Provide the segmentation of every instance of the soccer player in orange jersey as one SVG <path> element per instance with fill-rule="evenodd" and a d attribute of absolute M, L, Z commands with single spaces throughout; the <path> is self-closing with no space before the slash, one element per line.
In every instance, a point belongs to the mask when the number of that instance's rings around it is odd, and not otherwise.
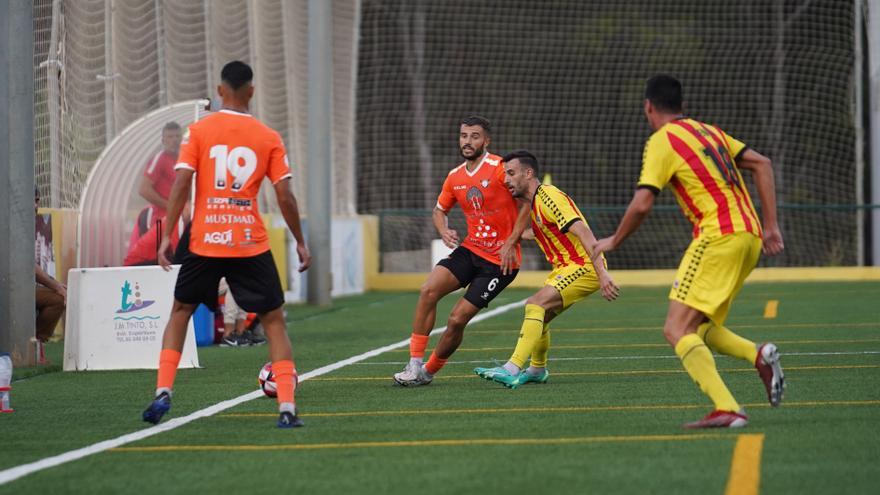
<path fill-rule="evenodd" d="M 684 425 L 689 428 L 740 427 L 747 425 L 748 418 L 718 374 L 712 351 L 742 359 L 754 365 L 764 383 L 769 402 L 774 407 L 779 405 L 784 393 L 784 378 L 776 345 L 768 343 L 759 346 L 737 335 L 724 326 L 731 305 L 747 276 L 756 265 L 762 251 L 771 256 L 780 253 L 784 246 L 776 215 L 775 183 L 770 160 L 716 127 L 683 116 L 682 88 L 679 81 L 665 74 L 650 78 L 645 90 L 644 112 L 654 132 L 646 144 L 638 188 L 615 233 L 598 241 L 594 252 L 607 252 L 616 248 L 635 231 L 652 208 L 656 194 L 670 184 L 683 213 L 693 224 L 693 240 L 683 257 L 669 295 L 670 302 L 664 329 L 665 336 L 691 377 L 714 403 L 715 409 L 701 420 Z M 739 169 L 751 170 L 762 203 L 763 229 Z"/>
<path fill-rule="evenodd" d="M 507 184 L 513 196 L 530 202 L 532 234 L 553 268 L 541 289 L 526 300 L 524 319 L 513 354 L 503 366 L 474 369 L 475 373 L 485 379 L 492 380 L 514 389 L 526 383 L 545 383 L 549 375 L 546 366 L 550 342 L 549 323 L 572 305 L 599 290 L 608 301 L 615 300 L 620 292 L 607 270 L 604 257 L 590 252 L 589 247 L 594 245 L 596 240 L 584 216 L 571 198 L 555 186 L 542 184 L 538 179 L 539 167 L 537 158 L 528 151 L 521 150 L 506 155 L 503 159 Z M 530 366 L 524 370 L 526 360 L 530 360 Z"/>
<path fill-rule="evenodd" d="M 259 316 L 269 341 L 269 352 L 278 389 L 279 417 L 278 426 L 284 428 L 302 426 L 302 421 L 297 417 L 294 399 L 296 376 L 291 348 L 281 307 L 284 300 L 278 273 L 269 249 L 268 236 L 259 213 L 257 197 L 262 180 L 267 177 L 272 181 L 280 210 L 297 243 L 296 249 L 301 264 L 298 271 L 307 270 L 311 260 L 301 228 L 297 202 L 290 189 L 291 174 L 284 145 L 279 134 L 248 113 L 248 106 L 254 92 L 252 69 L 244 62 L 234 61 L 223 66 L 218 92 L 222 100 L 222 109 L 189 126 L 176 167 L 176 177 L 169 200 L 167 225 L 175 225 L 189 194 L 192 177 L 196 173 L 196 190 L 188 254 L 184 258 L 177 278 L 173 308 L 163 336 L 155 398 L 143 414 L 144 421 L 156 424 L 170 408 L 172 390 L 190 316 L 200 302 L 212 308 L 216 305 L 218 284 L 221 277 L 225 277 L 240 307 Z M 159 249 L 159 264 L 167 270 L 171 264 L 167 258 L 170 228 L 165 230 Z"/>
<path fill-rule="evenodd" d="M 433 212 L 433 222 L 445 245 L 455 250 L 437 264 L 422 287 L 414 315 L 410 345 L 410 360 L 405 369 L 392 377 L 401 386 L 428 385 L 461 343 L 465 326 L 483 308 L 513 281 L 518 271 L 520 260 L 519 240 L 523 228 L 514 233 L 518 212 L 517 205 L 504 183 L 504 171 L 500 157 L 489 153 L 486 149 L 490 143 L 490 123 L 482 117 L 472 116 L 461 121 L 458 147 L 465 162 L 449 172 Z M 442 297 L 462 287 L 467 287 L 466 293 L 454 306 L 448 318 L 446 329 L 426 364 L 422 363 L 430 332 L 435 322 L 437 303 Z M 457 232 L 449 228 L 447 214 L 456 203 L 460 206 L 467 220 L 468 235 L 461 241 Z M 523 215 L 528 209 L 523 206 Z"/>

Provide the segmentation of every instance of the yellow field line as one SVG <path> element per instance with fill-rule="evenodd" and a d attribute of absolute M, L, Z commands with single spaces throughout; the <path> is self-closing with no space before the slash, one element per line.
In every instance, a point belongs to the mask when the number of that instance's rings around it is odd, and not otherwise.
<path fill-rule="evenodd" d="M 772 300 L 768 300 L 765 306 L 763 317 L 766 319 L 776 319 L 778 312 L 779 301 L 774 299 L 770 299 Z"/>
<path fill-rule="evenodd" d="M 667 370 L 643 370 L 609 371 L 565 372 L 554 372 L 552 376 L 606 376 L 629 375 L 674 374 L 687 373 L 682 369 L 669 369 Z M 813 366 L 785 366 L 785 371 L 801 371 L 841 369 L 867 369 L 880 368 L 880 365 L 817 365 Z M 330 382 L 347 381 L 389 381 L 391 376 L 374 376 L 372 377 L 323 377 L 310 379 L 311 382 L 324 381 Z M 438 375 L 433 379 L 452 379 L 479 378 L 475 373 L 460 375 Z M 722 373 L 731 372 L 744 372 L 755 373 L 755 368 L 727 368 L 717 370 Z"/>
<path fill-rule="evenodd" d="M 859 322 L 857 323 L 800 323 L 778 324 L 769 323 L 763 324 L 735 324 L 729 326 L 732 330 L 744 329 L 772 329 L 795 328 L 880 328 L 880 323 L 874 322 Z M 614 332 L 637 331 L 662 331 L 662 325 L 644 326 L 600 327 L 592 328 L 550 328 L 554 333 L 565 332 Z M 519 330 L 512 327 L 510 329 L 502 330 L 468 330 L 466 334 L 514 334 Z M 654 319 L 657 321 L 662 321 L 662 317 Z"/>
<path fill-rule="evenodd" d="M 734 438 L 732 434 L 678 434 L 674 435 L 603 436 L 511 439 L 460 439 L 414 440 L 375 442 L 352 442 L 293 444 L 240 445 L 175 445 L 132 447 L 120 447 L 109 450 L 113 452 L 151 452 L 188 451 L 192 452 L 211 451 L 257 451 L 302 450 L 348 449 L 365 448 L 420 447 L 490 446 L 495 445 L 548 445 L 629 442 L 660 442 L 729 439 Z"/>
<path fill-rule="evenodd" d="M 708 406 L 701 404 L 659 404 L 655 405 L 603 406 L 534 407 L 496 408 L 409 410 L 384 410 L 314 413 L 303 412 L 302 417 L 346 417 L 369 416 L 424 415 L 475 414 L 520 413 L 578 413 L 624 411 L 678 410 L 699 409 L 704 409 Z M 866 401 L 819 401 L 785 402 L 783 407 L 858 406 L 880 406 L 880 400 L 868 400 Z M 235 418 L 258 417 L 276 417 L 277 413 L 233 413 L 217 415 L 218 417 Z M 742 405 L 747 408 L 761 408 L 770 407 L 768 403 L 762 402 Z"/>
<path fill-rule="evenodd" d="M 607 349 L 630 348 L 670 348 L 669 344 L 665 343 L 631 343 L 627 344 L 587 344 L 553 345 L 553 350 L 566 349 Z M 856 343 L 879 343 L 880 339 L 809 339 L 807 340 L 776 340 L 775 344 L 833 344 Z M 512 349 L 508 346 L 506 347 L 459 348 L 456 352 L 472 352 L 495 351 L 509 351 Z M 409 352 L 409 348 L 404 348 L 393 350 L 388 352 Z"/>
<path fill-rule="evenodd" d="M 758 495 L 760 485 L 760 465 L 764 438 L 764 434 L 742 434 L 737 438 L 732 459 L 730 471 L 724 495 Z"/>

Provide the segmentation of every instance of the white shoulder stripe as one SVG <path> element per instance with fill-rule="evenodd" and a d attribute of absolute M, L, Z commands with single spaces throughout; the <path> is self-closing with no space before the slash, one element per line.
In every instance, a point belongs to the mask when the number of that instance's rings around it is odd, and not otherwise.
<path fill-rule="evenodd" d="M 157 163 L 163 152 L 161 151 L 155 155 L 147 169 L 147 173 L 152 174 L 157 164 Z"/>
<path fill-rule="evenodd" d="M 465 167 L 466 163 L 463 163 L 449 171 L 447 175 L 451 175 L 459 170 L 463 167 Z"/>

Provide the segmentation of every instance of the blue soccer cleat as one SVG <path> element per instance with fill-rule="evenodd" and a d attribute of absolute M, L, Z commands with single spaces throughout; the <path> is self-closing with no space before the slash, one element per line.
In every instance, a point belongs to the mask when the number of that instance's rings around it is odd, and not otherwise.
<path fill-rule="evenodd" d="M 157 396 L 143 413 L 143 421 L 153 424 L 158 424 L 161 420 L 165 413 L 169 411 L 171 407 L 171 400 L 170 396 L 167 392 L 163 392 Z"/>
<path fill-rule="evenodd" d="M 305 426 L 303 422 L 297 415 L 287 411 L 285 411 L 280 413 L 279 419 L 277 425 L 280 428 L 292 428 Z"/>

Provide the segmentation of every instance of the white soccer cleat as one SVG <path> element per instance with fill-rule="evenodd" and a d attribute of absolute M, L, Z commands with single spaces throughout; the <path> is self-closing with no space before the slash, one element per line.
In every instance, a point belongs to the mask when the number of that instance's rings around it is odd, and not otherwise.
<path fill-rule="evenodd" d="M 393 376 L 394 381 L 399 385 L 407 387 L 421 386 L 430 384 L 434 378 L 426 372 L 423 365 L 410 362 L 403 371 L 395 374 Z"/>
<path fill-rule="evenodd" d="M 765 386 L 769 403 L 773 407 L 778 407 L 782 401 L 784 394 L 785 385 L 784 376 L 780 362 L 778 350 L 776 346 L 772 343 L 765 343 L 759 347 L 757 356 L 755 366 Z"/>

